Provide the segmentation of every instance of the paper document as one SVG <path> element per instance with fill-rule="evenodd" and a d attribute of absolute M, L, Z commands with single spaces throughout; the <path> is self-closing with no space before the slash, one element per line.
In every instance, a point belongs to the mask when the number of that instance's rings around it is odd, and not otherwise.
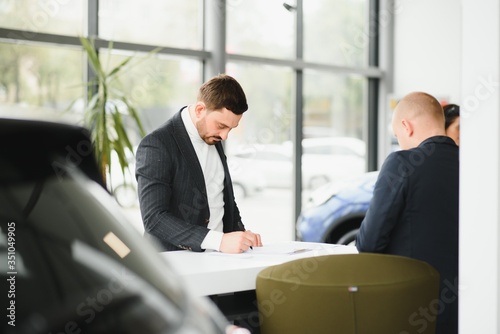
<path fill-rule="evenodd" d="M 228 256 L 240 258 L 247 258 L 263 256 L 284 256 L 300 254 L 314 250 L 311 248 L 303 248 L 286 246 L 275 247 L 277 246 L 263 246 L 261 247 L 255 247 L 246 251 L 247 252 L 233 254 L 214 251 L 209 254 L 216 256 Z"/>
<path fill-rule="evenodd" d="M 287 257 L 289 256 L 293 257 L 295 256 L 300 257 L 300 255 L 304 254 L 304 256 L 313 256 L 331 254 L 337 253 L 339 248 L 345 247 L 347 246 L 330 244 L 327 245 L 319 243 L 315 244 L 315 243 L 279 243 L 275 244 L 265 245 L 261 247 L 254 247 L 242 253 L 234 254 L 222 253 L 216 251 L 209 253 L 216 256 L 230 256 L 236 258 L 261 258 L 273 256 Z M 347 253 L 351 253 L 351 251 L 347 251 Z"/>
<path fill-rule="evenodd" d="M 314 250 L 311 248 L 304 248 L 294 247 L 290 245 L 273 245 L 269 246 L 255 247 L 249 250 L 245 253 L 257 255 L 294 255 Z"/>

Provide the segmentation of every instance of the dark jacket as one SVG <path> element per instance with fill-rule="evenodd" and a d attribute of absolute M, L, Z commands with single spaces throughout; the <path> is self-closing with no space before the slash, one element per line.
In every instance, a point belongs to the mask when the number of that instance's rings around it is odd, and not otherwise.
<path fill-rule="evenodd" d="M 429 138 L 413 149 L 394 152 L 389 155 L 381 168 L 370 205 L 357 237 L 356 246 L 360 252 L 384 253 L 405 256 L 428 262 L 441 273 L 441 293 L 447 288 L 445 311 L 438 322 L 437 333 L 455 333 L 457 318 L 456 310 L 458 297 L 452 288 L 458 288 L 458 233 L 459 201 L 459 149 L 451 138 L 440 136 Z M 443 330 L 441 323 L 451 324 L 455 329 Z"/>
<path fill-rule="evenodd" d="M 145 229 L 145 236 L 157 243 L 160 250 L 172 250 L 187 249 L 195 251 L 203 251 L 200 245 L 209 231 L 207 227 L 210 217 L 205 184 L 203 173 L 193 146 L 184 125 L 179 111 L 169 120 L 165 124 L 142 139 L 136 154 L 136 174 L 140 206 Z M 215 145 L 220 156 L 224 169 L 225 176 L 224 185 L 224 208 L 223 225 L 224 233 L 228 232 L 244 230 L 239 211 L 235 202 L 231 179 L 222 145 L 220 142 Z"/>

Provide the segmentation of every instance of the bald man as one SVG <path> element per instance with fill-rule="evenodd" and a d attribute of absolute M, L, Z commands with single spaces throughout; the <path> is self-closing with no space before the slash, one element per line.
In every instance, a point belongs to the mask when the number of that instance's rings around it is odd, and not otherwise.
<path fill-rule="evenodd" d="M 370 205 L 357 237 L 356 246 L 360 252 L 382 253 L 405 256 L 428 262 L 440 272 L 441 282 L 439 301 L 409 316 L 409 320 L 417 332 L 437 318 L 436 333 L 458 333 L 458 219 L 459 153 L 458 147 L 452 139 L 446 136 L 444 115 L 442 107 L 434 97 L 422 92 L 414 92 L 405 96 L 398 104 L 393 112 L 392 129 L 402 150 L 394 152 L 389 155 L 381 168 Z"/>

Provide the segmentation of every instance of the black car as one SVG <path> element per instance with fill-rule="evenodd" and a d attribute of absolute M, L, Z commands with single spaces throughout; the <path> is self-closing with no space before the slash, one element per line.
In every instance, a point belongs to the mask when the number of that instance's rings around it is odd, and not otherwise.
<path fill-rule="evenodd" d="M 98 173 L 89 135 L 85 129 L 74 126 L 47 122 L 7 119 L 0 119 L 0 252 L 1 280 L 8 285 L 2 290 L 4 315 L 0 329 L 4 333 L 224 333 L 228 324 L 221 312 L 207 299 L 194 298 L 184 288 L 177 275 L 153 247 L 142 238 L 130 224 L 118 205 L 106 190 Z"/>

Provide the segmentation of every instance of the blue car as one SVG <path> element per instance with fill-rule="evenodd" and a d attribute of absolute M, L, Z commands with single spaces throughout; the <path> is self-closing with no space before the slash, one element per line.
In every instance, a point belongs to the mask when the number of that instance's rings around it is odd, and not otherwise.
<path fill-rule="evenodd" d="M 369 206 L 373 193 L 374 186 L 378 175 L 378 171 L 365 173 L 352 179 L 346 180 L 340 183 L 330 183 L 316 190 L 311 196 L 309 206 L 301 212 L 296 224 L 297 239 L 302 241 L 311 242 L 320 242 L 338 244 L 354 244 L 358 230 Z"/>

